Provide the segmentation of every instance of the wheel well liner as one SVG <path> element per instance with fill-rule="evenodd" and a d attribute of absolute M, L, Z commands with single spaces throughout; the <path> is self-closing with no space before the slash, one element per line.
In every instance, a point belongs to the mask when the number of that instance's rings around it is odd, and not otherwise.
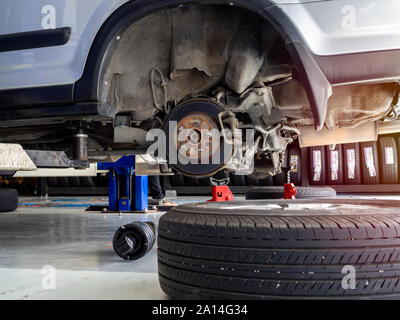
<path fill-rule="evenodd" d="M 325 121 L 328 100 L 332 91 L 330 84 L 323 74 L 303 42 L 297 30 L 289 19 L 280 8 L 268 0 L 235 0 L 234 2 L 226 0 L 209 1 L 197 0 L 135 0 L 122 6 L 107 19 L 98 33 L 91 48 L 82 77 L 74 86 L 74 101 L 87 101 L 100 100 L 98 87 L 102 80 L 102 67 L 108 63 L 117 42 L 116 37 L 133 23 L 143 17 L 158 10 L 185 4 L 219 4 L 234 5 L 252 11 L 270 23 L 276 30 L 285 43 L 287 49 L 297 70 L 297 75 L 307 94 L 313 114 L 316 128 L 321 130 Z"/>

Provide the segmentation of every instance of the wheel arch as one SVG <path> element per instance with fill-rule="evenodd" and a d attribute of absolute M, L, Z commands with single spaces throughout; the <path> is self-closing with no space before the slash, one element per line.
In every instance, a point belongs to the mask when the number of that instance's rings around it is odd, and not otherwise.
<path fill-rule="evenodd" d="M 217 4 L 234 5 L 253 12 L 271 24 L 275 29 L 284 42 L 297 72 L 297 76 L 306 91 L 315 121 L 316 128 L 320 129 L 324 126 L 327 108 L 327 102 L 332 92 L 330 84 L 318 66 L 291 20 L 286 15 L 279 7 L 269 0 L 237 0 L 233 2 L 228 0 L 207 1 L 201 0 L 138 0 L 128 2 L 115 11 L 103 24 L 96 36 L 89 53 L 81 79 L 74 84 L 74 101 L 101 101 L 99 86 L 103 81 L 102 76 L 104 66 L 110 62 L 114 48 L 118 42 L 117 37 L 133 23 L 149 14 L 162 9 L 175 7 L 184 4 Z"/>

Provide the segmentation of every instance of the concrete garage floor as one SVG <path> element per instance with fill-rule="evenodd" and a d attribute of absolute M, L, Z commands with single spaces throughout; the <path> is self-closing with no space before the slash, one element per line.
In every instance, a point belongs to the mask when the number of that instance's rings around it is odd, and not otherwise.
<path fill-rule="evenodd" d="M 99 197 L 52 198 L 48 199 L 32 198 L 20 198 L 20 208 L 14 213 L 0 213 L 0 299 L 168 299 L 158 286 L 156 245 L 148 255 L 137 261 L 124 261 L 115 254 L 112 248 L 112 237 L 118 227 L 133 221 L 152 221 L 157 225 L 162 213 L 136 214 L 107 214 L 83 211 L 90 205 L 107 205 L 107 199 Z M 179 197 L 176 201 L 180 204 L 188 202 L 203 201 L 209 197 Z M 361 198 L 400 199 L 400 196 L 377 196 L 369 195 Z M 55 290 L 50 286 L 55 283 Z"/>
<path fill-rule="evenodd" d="M 162 213 L 140 214 L 107 214 L 83 211 L 90 205 L 107 205 L 107 198 L 53 198 L 49 199 L 31 198 L 20 198 L 20 206 L 16 212 L 0 214 L 0 299 L 167 299 L 158 286 L 156 245 L 148 255 L 137 261 L 124 261 L 115 254 L 112 247 L 112 237 L 119 226 L 135 221 L 152 221 L 157 225 Z M 50 282 L 49 277 L 53 272 L 51 267 L 55 267 L 55 289 L 45 289 Z M 180 199 L 179 204 L 190 200 Z M 208 198 L 190 199 L 200 201 Z M 46 284 L 44 289 L 42 283 Z"/>

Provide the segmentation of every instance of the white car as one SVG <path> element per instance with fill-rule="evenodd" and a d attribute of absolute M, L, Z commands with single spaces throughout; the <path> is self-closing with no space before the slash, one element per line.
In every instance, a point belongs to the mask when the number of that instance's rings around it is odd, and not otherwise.
<path fill-rule="evenodd" d="M 171 149 L 168 145 L 166 157 L 174 171 L 193 176 L 209 176 L 221 170 L 246 170 L 248 157 L 228 164 L 221 148 L 209 148 L 208 139 L 199 129 L 254 129 L 256 145 L 251 151 L 251 158 L 256 157 L 254 172 L 272 175 L 279 172 L 287 145 L 300 136 L 300 146 L 324 145 L 373 140 L 391 124 L 392 131 L 399 131 L 400 126 L 396 123 L 400 72 L 400 2 L 391 0 L 219 0 L 215 1 L 157 0 L 89 0 L 1 0 L 0 8 L 0 142 L 15 142 L 29 149 L 74 150 L 75 160 L 87 160 L 86 145 L 88 140 L 89 158 L 109 154 L 130 154 L 147 148 L 146 134 L 155 127 L 166 131 L 173 122 L 191 132 L 184 152 L 193 161 L 202 154 L 218 155 L 220 161 L 209 163 L 171 161 Z"/>

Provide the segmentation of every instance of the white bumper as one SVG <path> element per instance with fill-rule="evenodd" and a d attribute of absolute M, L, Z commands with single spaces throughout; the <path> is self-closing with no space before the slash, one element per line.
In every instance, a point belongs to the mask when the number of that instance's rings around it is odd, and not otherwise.
<path fill-rule="evenodd" d="M 400 49 L 400 20 L 398 16 L 400 11 L 400 1 L 394 0 L 339 0 L 296 3 L 292 3 L 295 1 L 281 0 L 275 2 L 292 21 L 295 25 L 303 38 L 305 43 L 312 52 L 317 55 L 332 55 Z"/>

